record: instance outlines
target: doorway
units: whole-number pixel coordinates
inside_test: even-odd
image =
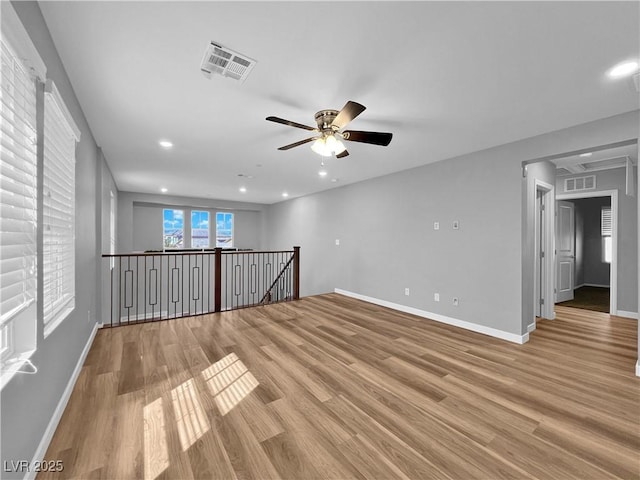
[[[534,241],[535,276],[534,283],[534,322],[527,327],[529,332],[535,329],[535,322],[537,318],[553,319],[555,315],[554,310],[554,284],[551,280],[554,269],[553,261],[554,243],[553,235],[554,229],[554,218],[552,206],[555,202],[553,185],[544,182],[536,178],[535,182]]]
[[[615,314],[617,310],[617,278],[618,194],[617,189],[604,191],[556,195],[558,213],[557,230],[557,267],[556,283],[557,295],[556,302],[564,305]],[[605,308],[601,307],[605,296],[609,296]]]

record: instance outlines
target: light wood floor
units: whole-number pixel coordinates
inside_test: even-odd
[[[528,344],[517,345],[329,293],[288,303],[200,317],[100,330],[92,347],[45,459],[64,461],[65,470],[60,477],[122,479],[188,479],[192,478],[251,479],[449,478],[454,479],[542,478],[559,479],[640,478],[640,379],[633,376],[637,352],[637,321],[576,309],[558,307],[556,321],[541,321]]]

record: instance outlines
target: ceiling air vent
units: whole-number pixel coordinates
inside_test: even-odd
[[[561,176],[571,175],[572,173],[571,171],[563,167],[558,167],[556,170],[556,175]]]
[[[596,188],[596,179],[594,174],[589,176],[577,177],[565,179],[565,192],[571,192],[588,190],[592,190]]]
[[[201,70],[204,75],[209,79],[214,74],[218,74],[238,81],[243,82],[249,74],[255,65],[256,61],[246,56],[221,45],[211,42],[208,46],[202,59]]]

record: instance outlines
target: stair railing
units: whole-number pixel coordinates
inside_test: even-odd
[[[299,299],[300,291],[300,247],[293,247],[292,251],[264,251],[214,249],[155,252],[132,254],[103,254],[103,298],[105,326],[115,326],[199,315]]]

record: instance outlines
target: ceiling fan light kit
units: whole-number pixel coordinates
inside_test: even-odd
[[[329,136],[317,138],[310,148],[316,153],[324,157],[329,157],[333,155],[338,155],[346,151],[346,147],[344,145],[341,141],[337,139],[335,135],[327,135]]]
[[[315,132],[320,134],[279,148],[279,150],[287,150],[313,141],[311,148],[314,152],[324,157],[328,157],[334,155],[338,158],[347,157],[349,153],[344,145],[342,140],[385,146],[389,144],[392,138],[392,133],[341,130],[367,108],[354,101],[348,101],[341,111],[329,109],[320,111],[315,114],[316,128],[273,116],[268,116],[265,120]]]

